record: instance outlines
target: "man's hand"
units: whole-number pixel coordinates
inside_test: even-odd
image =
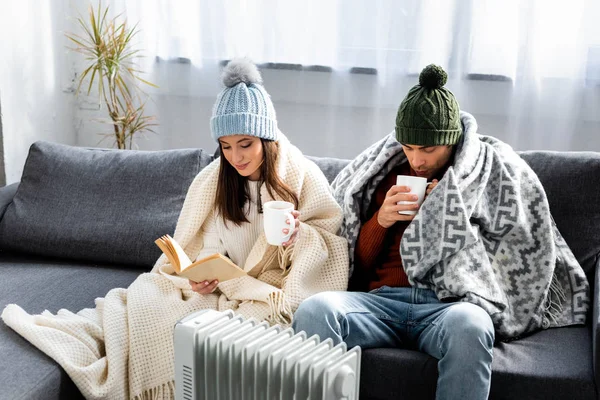
[[[429,195],[434,188],[438,185],[439,181],[436,179],[435,179],[430,183],[428,184],[425,195],[425,198]]]
[[[189,280],[189,284],[191,285],[193,291],[199,294],[208,294],[213,292],[216,288],[219,282],[216,280],[210,281],[204,281],[196,283],[196,282]]]
[[[377,220],[380,225],[385,228],[389,228],[398,221],[411,221],[415,215],[411,215],[399,214],[399,211],[417,211],[419,207],[418,203],[410,204],[396,204],[400,201],[404,201],[417,202],[418,196],[414,194],[410,194],[410,188],[406,186],[398,186],[394,185],[387,191],[385,199],[379,210]]]

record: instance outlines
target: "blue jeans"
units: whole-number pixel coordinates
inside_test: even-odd
[[[439,301],[433,291],[414,288],[393,288],[384,286],[368,293],[356,292],[325,292],[314,295],[303,302],[295,313],[293,327],[297,331],[304,330],[309,335],[318,334],[321,340],[332,338],[335,344],[345,341],[349,348],[358,345],[363,349],[383,347],[400,347],[417,349],[439,360],[436,399],[487,399],[490,387],[492,357],[494,338],[494,328],[490,317],[482,308],[467,302],[444,303]]]

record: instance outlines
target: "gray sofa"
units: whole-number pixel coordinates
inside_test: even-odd
[[[198,149],[151,152],[84,149],[37,141],[31,148],[20,183],[0,188],[0,309],[10,303],[16,303],[32,314],[64,308],[74,311],[94,306],[94,299],[117,287],[126,287],[141,273],[149,269],[160,253],[152,241],[164,233],[172,232],[188,186],[196,174],[212,160],[212,155]],[[600,263],[600,153],[526,152],[521,155],[538,174],[547,192],[555,220],[588,275],[593,292],[593,308],[587,325],[538,332],[518,341],[496,344],[491,399],[596,399],[600,372],[598,368],[598,270]],[[0,322],[0,399],[70,399],[82,397],[74,384],[57,364]],[[361,399],[434,399],[437,374],[436,359],[409,349],[370,349],[363,352],[361,382]],[[347,161],[337,159],[313,158],[331,181]]]

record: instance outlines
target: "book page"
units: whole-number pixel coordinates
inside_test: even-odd
[[[165,235],[155,240],[155,243],[167,257],[172,266],[175,271],[179,274],[182,268],[190,267],[188,266],[191,265],[191,261],[185,252],[177,242],[173,238],[168,235]]]
[[[217,253],[197,261],[186,269],[182,270],[179,274],[195,282],[210,281],[216,279],[220,282],[236,278],[247,275],[246,272],[237,266],[230,260],[226,257]]]
[[[191,260],[189,258],[181,246],[173,239],[169,236],[169,244],[172,246],[174,253],[179,261],[179,269],[180,271],[184,270],[192,264]]]

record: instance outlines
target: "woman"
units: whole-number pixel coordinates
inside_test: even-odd
[[[246,271],[247,276],[222,282],[213,281],[196,284],[175,275],[165,256],[161,256],[150,273],[141,274],[127,289],[113,289],[103,298],[97,299],[95,308],[82,310],[75,314],[62,309],[56,314],[29,315],[17,305],[8,305],[1,316],[6,324],[58,362],[88,399],[123,398],[146,399],[169,399],[174,397],[173,326],[178,320],[200,309],[233,310],[245,316],[288,325],[300,302],[316,292],[346,289],[348,274],[347,241],[336,235],[342,220],[341,210],[333,198],[327,181],[316,165],[308,160],[279,132],[272,103],[260,82],[260,76],[255,66],[245,60],[234,60],[225,69],[224,81],[227,86],[218,97],[211,121],[212,135],[219,143],[222,156],[201,171],[190,186],[173,236],[192,260],[217,251],[225,254]],[[273,199],[289,201],[295,205],[293,234],[283,246],[268,245],[262,226],[262,205]]]
[[[277,123],[273,106],[267,93],[261,85],[261,78],[256,66],[246,60],[237,59],[229,63],[223,75],[226,88],[219,94],[211,121],[211,132],[214,139],[218,142],[220,153],[225,158],[214,162],[219,164],[217,190],[215,200],[215,212],[207,219],[204,237],[204,246],[198,258],[216,253],[227,254],[237,265],[243,265],[253,245],[262,231],[263,222],[259,189],[263,184],[272,199],[276,193],[281,199],[292,202],[298,208],[298,196],[280,178],[277,171],[277,162],[279,154]],[[200,294],[212,293],[218,284],[217,280],[196,283],[190,281],[193,290]],[[282,245],[286,247],[295,242],[300,223],[298,211],[293,211],[295,229],[290,239]],[[286,228],[282,233],[286,235],[290,232]]]
[[[262,85],[261,76],[255,65],[246,59],[235,59],[228,64],[223,73],[224,90],[218,95],[211,120],[211,134],[218,144],[222,156],[201,171],[190,187],[178,222],[174,237],[193,260],[216,253],[226,254],[250,276],[223,282],[214,280],[197,283],[186,281],[196,293],[203,296],[204,308],[233,308],[242,314],[283,324],[290,323],[293,312],[307,295],[331,287],[335,290],[345,290],[347,281],[347,255],[346,244],[337,234],[341,221],[341,211],[331,194],[326,178],[315,164],[305,158],[278,129],[274,107],[268,94]],[[289,240],[280,247],[268,245],[263,232],[262,204],[272,200],[284,200],[294,204],[293,221],[294,230]],[[172,268],[163,255],[153,269],[175,280]],[[285,228],[281,234],[288,235]]]

